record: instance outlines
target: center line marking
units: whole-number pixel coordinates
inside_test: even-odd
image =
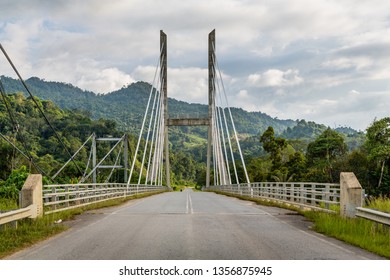
[[[188,195],[189,199],[190,210],[190,214],[193,214],[193,207],[192,200],[190,195]]]
[[[189,193],[187,193],[186,200],[186,214],[193,214],[193,210],[192,201],[191,197]]]

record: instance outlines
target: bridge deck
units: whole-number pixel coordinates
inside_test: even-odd
[[[206,192],[194,192],[187,190],[183,192],[172,192],[132,201],[120,207],[95,210],[80,216],[71,225],[71,229],[57,236],[9,257],[13,259],[134,259],[146,260],[151,259],[174,260],[179,259],[208,259],[212,260],[239,259],[377,259],[377,256],[339,241],[319,235],[308,229],[310,223],[301,216],[295,215],[291,211],[277,208],[259,206],[253,203]]]

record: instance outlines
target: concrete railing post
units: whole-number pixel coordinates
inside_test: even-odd
[[[21,209],[32,205],[32,214],[29,218],[35,218],[39,217],[43,215],[43,210],[42,187],[42,174],[30,174],[25,182],[21,191]]]
[[[363,207],[363,190],[358,180],[353,172],[342,172],[340,175],[340,212],[341,216],[348,217],[355,217],[356,211],[356,207]]]

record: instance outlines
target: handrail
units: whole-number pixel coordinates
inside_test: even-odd
[[[356,210],[356,216],[370,220],[375,222],[384,224],[390,226],[390,213],[382,212],[377,210],[366,208],[361,207],[357,207]]]
[[[330,209],[330,205],[340,205],[340,185],[332,183],[300,182],[256,182],[249,185],[246,184],[238,185],[212,186],[207,189],[211,190],[215,190],[227,193],[260,198],[293,204],[300,207],[305,207],[328,212],[336,212]]]
[[[83,183],[77,184],[68,184],[46,185],[42,187],[44,188],[43,195],[44,214],[48,214],[75,208],[112,199],[160,191],[165,191],[169,189],[163,186],[141,185],[129,185],[129,187],[124,183],[95,183],[93,184]]]
[[[0,214],[0,225],[15,221],[16,221],[21,219],[30,217],[32,214],[32,205],[31,204],[30,206],[23,208],[10,211],[3,213]]]

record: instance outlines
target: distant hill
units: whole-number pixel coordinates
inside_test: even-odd
[[[63,109],[86,111],[90,113],[93,119],[97,119],[102,118],[114,120],[118,123],[119,129],[133,133],[137,133],[140,128],[151,86],[150,84],[143,82],[139,82],[131,84],[116,91],[103,95],[83,90],[70,84],[58,82],[51,82],[40,79],[36,77],[31,77],[26,82],[33,94],[44,100],[51,100]],[[283,131],[296,125],[296,121],[290,120],[280,120],[260,112],[248,112],[242,109],[236,108],[232,108],[232,112],[238,133],[242,135],[257,135],[266,130],[268,126],[273,126],[276,133],[282,133]],[[170,115],[193,114],[202,114],[207,113],[207,105],[197,104],[193,104],[169,98],[168,105]],[[20,81],[8,77],[0,76],[5,88],[8,93],[25,92],[25,91]]]
[[[297,149],[304,151],[306,150],[308,144],[318,137],[320,134],[328,128],[327,126],[310,121],[302,120],[297,120],[295,127],[289,127],[282,133],[282,137],[290,140],[289,142]],[[365,139],[364,133],[355,130],[349,127],[339,127],[334,130],[344,135],[345,140],[350,150],[362,145]]]
[[[144,82],[137,82],[107,94],[97,94],[90,91],[86,91],[67,83],[45,81],[36,77],[28,78],[26,83],[34,95],[44,100],[51,100],[61,108],[81,112],[95,120],[103,118],[115,121],[119,130],[137,135],[139,132],[150,91],[151,85]],[[289,140],[295,149],[305,152],[307,145],[323,132],[327,127],[322,124],[304,120],[281,120],[260,112],[248,112],[239,108],[231,108],[232,113],[239,136],[243,152],[247,156],[258,156],[263,152],[259,137],[270,125],[274,128],[275,133]],[[205,161],[207,131],[205,127],[171,127],[169,139],[172,145],[174,153],[179,151],[192,153],[201,161]],[[208,109],[207,105],[189,103],[169,98],[168,103],[169,116],[186,115],[207,115]],[[351,128],[340,128],[335,129],[345,135],[346,141],[350,149],[360,146],[364,141],[364,134],[356,131]],[[7,77],[1,76],[2,83],[8,93],[22,92],[26,93],[20,81]]]

